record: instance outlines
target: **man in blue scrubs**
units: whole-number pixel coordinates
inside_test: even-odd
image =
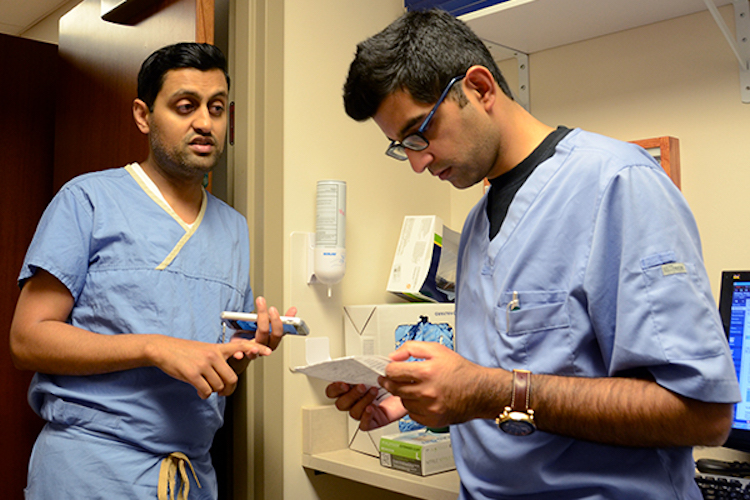
[[[246,219],[202,188],[203,177],[215,167],[225,145],[229,83],[225,58],[216,46],[183,42],[155,51],[142,65],[132,112],[137,126],[149,139],[149,156],[144,162],[77,177],[64,186],[44,212],[18,278],[22,288],[11,328],[11,349],[17,367],[36,371],[29,392],[30,405],[47,422],[34,447],[29,467],[26,499],[121,499],[174,497],[212,500],[217,498],[217,483],[209,452],[215,432],[222,424],[226,396],[235,391],[239,374],[253,358],[270,354],[280,342],[282,329],[278,311],[259,297],[254,301],[249,281],[249,240]],[[223,310],[249,311],[257,307],[259,328],[254,341],[230,337],[221,329],[220,314]]]
[[[733,403],[740,399],[733,366],[702,260],[698,230],[685,199],[657,163],[641,148],[577,129],[553,128],[537,120],[513,100],[507,86],[486,47],[464,24],[442,11],[410,12],[358,46],[344,89],[345,111],[356,120],[374,119],[390,142],[386,154],[463,189],[489,178],[492,187],[472,210],[463,227],[457,270],[456,352],[432,343],[409,342],[394,353],[381,384],[394,396],[375,406],[375,390],[334,382],[325,391],[367,431],[409,414],[415,421],[434,428],[449,425],[463,499],[701,499],[694,481],[692,445],[722,445],[730,429]],[[407,364],[409,356],[425,360]]]

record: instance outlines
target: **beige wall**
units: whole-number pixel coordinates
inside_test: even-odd
[[[406,162],[398,162],[383,155],[389,142],[373,122],[357,123],[346,116],[342,103],[342,87],[357,43],[385,26],[402,12],[401,1],[352,1],[330,0],[319,2],[287,0],[285,33],[284,166],[284,206],[283,222],[288,231],[315,231],[315,183],[322,179],[339,179],[347,182],[347,274],[340,286],[345,304],[379,303],[393,300],[385,291],[390,267],[404,215],[439,214],[446,222],[450,221],[450,187],[428,176],[415,176]]]
[[[373,122],[355,123],[345,116],[341,103],[341,88],[357,42],[383,28],[402,11],[400,0],[324,0],[320,1],[288,0],[282,2],[259,2],[235,21],[241,33],[243,21],[256,29],[237,40],[237,58],[248,57],[247,80],[247,106],[262,116],[239,127],[254,150],[238,154],[248,158],[248,170],[237,166],[239,208],[249,214],[255,243],[256,291],[270,295],[279,303],[297,305],[317,336],[330,336],[332,356],[343,354],[341,306],[396,301],[384,291],[389,268],[403,215],[436,213],[457,230],[481,189],[459,193],[427,176],[416,176],[407,167],[382,155],[387,142]],[[577,126],[625,140],[671,135],[681,139],[683,191],[696,215],[703,238],[707,267],[715,289],[720,269],[749,265],[741,219],[743,201],[727,188],[748,184],[748,133],[750,107],[740,104],[737,64],[719,30],[707,12],[530,55],[532,113],[551,125]],[[300,465],[299,409],[302,404],[326,404],[321,385],[311,384],[288,372],[288,365],[299,356],[300,342],[286,342],[278,354],[256,366],[255,379],[248,387],[249,414],[255,415],[255,449],[256,493],[262,498],[335,498],[335,491],[353,486],[335,478],[319,479],[304,472]],[[321,287],[307,285],[299,263],[306,253],[292,242],[291,232],[314,232],[315,183],[322,178],[347,181],[347,275],[329,299]],[[379,496],[377,491],[363,487],[360,497]],[[504,71],[514,72],[513,63],[503,65]],[[731,24],[730,6],[722,11]]]
[[[427,176],[417,176],[404,164],[385,158],[386,139],[372,122],[355,123],[343,114],[341,88],[357,42],[383,28],[403,10],[401,0],[257,0],[246,7],[235,5],[235,44],[239,139],[235,151],[235,198],[237,207],[248,215],[253,235],[254,285],[257,293],[267,294],[275,304],[296,305],[316,336],[330,337],[332,356],[342,355],[342,305],[395,302],[384,290],[402,219],[406,215],[437,213],[456,229],[482,189],[459,193]],[[625,140],[671,135],[681,140],[683,192],[695,213],[703,238],[706,262],[715,292],[720,269],[748,266],[748,236],[742,224],[743,200],[728,188],[748,185],[749,107],[740,103],[737,63],[709,13],[701,13],[530,55],[532,113],[549,124],[579,127]],[[245,463],[253,463],[255,479],[248,473],[246,488],[262,499],[338,498],[351,484],[330,476],[317,477],[305,472],[300,463],[300,405],[329,403],[322,394],[322,384],[312,383],[288,371],[304,347],[301,339],[288,339],[276,355],[257,363],[246,388],[249,449]],[[315,182],[324,178],[347,181],[347,274],[329,298],[322,287],[306,284],[303,262],[306,256],[297,234],[314,232]],[[365,487],[353,493],[363,498],[397,498]],[[731,6],[721,10],[731,23]],[[514,71],[514,64],[504,64],[505,71]]]

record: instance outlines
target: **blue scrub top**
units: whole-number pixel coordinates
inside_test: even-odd
[[[490,242],[485,196],[471,212],[463,228],[457,276],[456,345],[459,354],[482,366],[527,369],[534,373],[581,377],[609,377],[647,369],[658,384],[676,393],[702,401],[733,403],[739,401],[739,390],[725,336],[703,264],[698,231],[686,201],[670,179],[645,151],[635,146],[575,129],[558,144],[554,156],[540,164],[515,196],[498,234]],[[701,499],[693,480],[694,468],[691,448],[649,449],[608,446],[540,432],[522,438],[500,432],[494,420],[474,420],[451,428],[458,471],[462,481],[461,498],[491,499],[527,497],[537,499]],[[507,308],[515,290],[521,305],[517,311]]]
[[[252,311],[254,298],[249,284],[249,237],[246,219],[226,204],[207,193],[199,219],[190,228],[140,185],[127,169],[121,168],[83,175],[64,186],[45,211],[25,259],[19,279],[21,284],[41,268],[55,276],[70,290],[75,302],[69,321],[73,325],[99,334],[150,333],[214,343],[223,341],[220,314],[222,310]],[[159,455],[179,451],[194,458],[208,453],[216,430],[222,425],[225,399],[214,394],[203,401],[192,386],[169,376],[154,367],[84,377],[35,374],[28,394],[33,409],[48,422],[87,429]]]

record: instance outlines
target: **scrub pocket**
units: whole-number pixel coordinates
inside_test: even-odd
[[[693,264],[678,262],[675,253],[670,251],[654,255],[641,260],[641,270],[643,287],[642,292],[647,299],[652,322],[668,361],[699,359],[716,356],[722,353],[724,345],[723,331],[715,305],[707,300],[702,304],[696,304],[696,300],[687,300],[691,297],[703,297],[703,291],[710,286],[701,283],[701,279]],[[705,334],[711,331],[721,333],[711,336]]]
[[[498,309],[498,330],[511,337],[537,333],[570,327],[570,319],[566,301],[567,293],[563,291],[516,291],[517,305],[513,304],[514,292],[507,292],[503,293]]]
[[[509,368],[524,368],[536,371],[567,373],[572,370],[574,356],[571,338],[570,317],[566,291],[517,291],[517,308],[513,303],[513,292],[504,293],[496,308],[496,323],[500,341],[497,355],[501,366]]]

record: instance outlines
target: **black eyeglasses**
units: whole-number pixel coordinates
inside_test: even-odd
[[[464,74],[451,79],[434,106],[417,131],[407,136],[400,142],[393,140],[386,151],[386,155],[401,161],[407,160],[406,149],[417,151],[421,151],[425,149],[429,146],[429,140],[423,135],[440,104],[444,101],[448,93],[454,84],[464,78]]]

